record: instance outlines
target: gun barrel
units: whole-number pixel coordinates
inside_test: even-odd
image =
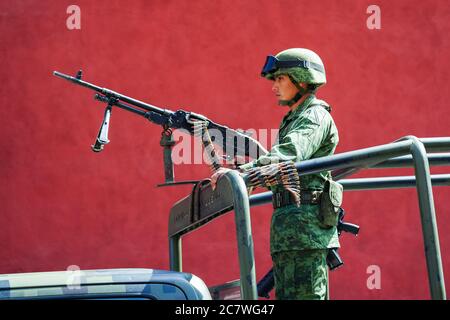
[[[53,74],[54,75],[61,78],[68,80],[70,80],[71,77],[67,75],[57,71],[54,71]]]
[[[144,102],[121,94],[109,89],[100,87],[75,77],[62,73],[58,71],[54,71],[53,74],[56,76],[82,86],[86,87],[90,89],[98,92],[108,97],[113,97],[124,102],[128,103],[146,110],[149,111],[156,112],[160,114],[169,115],[173,113],[173,111],[157,107]]]
[[[75,77],[73,77],[57,71],[55,71],[52,73],[56,76],[66,80],[70,81],[74,83],[88,88],[95,91],[102,93],[104,89],[102,88],[85,81],[82,80]]]

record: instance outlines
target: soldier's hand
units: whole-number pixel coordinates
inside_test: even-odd
[[[213,190],[215,190],[217,182],[226,172],[232,171],[231,169],[222,167],[216,171],[211,177],[211,186]]]

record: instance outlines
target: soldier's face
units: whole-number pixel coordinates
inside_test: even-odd
[[[298,91],[296,87],[291,81],[289,77],[285,75],[280,75],[275,78],[272,88],[272,90],[276,96],[278,100],[289,100],[293,98]]]

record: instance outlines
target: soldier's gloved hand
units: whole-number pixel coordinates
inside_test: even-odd
[[[220,178],[221,177],[226,173],[233,170],[227,168],[222,167],[216,171],[211,177],[211,186],[213,190],[215,190],[217,182]]]

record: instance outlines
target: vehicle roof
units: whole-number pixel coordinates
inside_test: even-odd
[[[210,299],[209,291],[203,281],[194,275],[189,273],[162,270],[152,269],[128,268],[126,269],[111,269],[77,270],[38,272],[26,273],[4,274],[0,275],[0,297],[5,298],[11,297],[10,293],[20,289],[31,290],[31,296],[45,295],[50,293],[54,294],[55,291],[50,289],[57,287],[60,295],[67,295],[76,293],[83,294],[90,294],[88,288],[97,287],[96,292],[99,292],[98,287],[103,286],[101,292],[108,292],[107,287],[114,288],[117,292],[119,284],[121,292],[131,292],[131,285],[135,291],[137,284],[142,284],[143,291],[146,285],[151,284],[161,284],[161,292],[165,293],[166,297],[170,297],[169,293],[174,291],[174,286],[183,292],[187,299]]]

